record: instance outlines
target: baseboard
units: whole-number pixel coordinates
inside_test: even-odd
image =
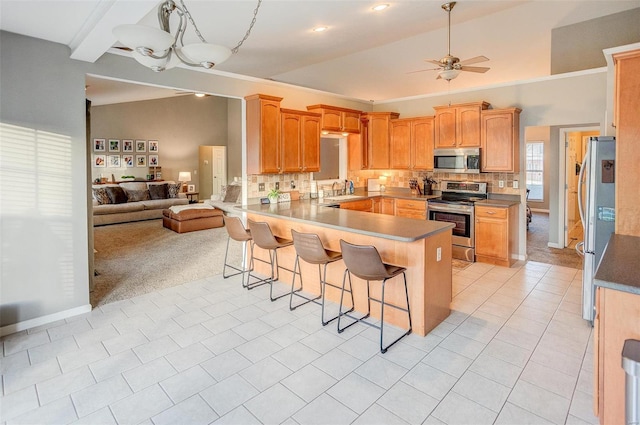
[[[31,319],[2,327],[0,327],[0,337],[8,335],[25,330],[44,325],[60,320],[86,313],[91,312],[92,308],[90,304],[63,311],[52,314]]]
[[[551,248],[563,249],[565,247],[560,244],[556,243],[548,242],[547,246]]]

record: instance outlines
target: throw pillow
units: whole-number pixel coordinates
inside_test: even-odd
[[[241,186],[232,185],[228,185],[226,189],[225,197],[223,198],[223,202],[227,202],[236,203],[240,194],[241,194]]]
[[[167,184],[151,184],[148,186],[149,190],[150,196],[152,200],[162,199],[166,199],[168,195],[168,193]]]
[[[106,189],[111,204],[115,204],[126,203],[128,199],[127,196],[122,188],[118,186],[108,187]]]
[[[181,192],[182,185],[181,181],[176,183],[171,183],[167,184],[168,198],[177,198],[179,193]]]
[[[150,192],[149,190],[126,190],[125,188],[125,192],[127,197],[127,202],[135,202],[139,201],[150,200],[151,199]]]
[[[110,203],[110,199],[106,190],[106,187],[101,187],[99,188],[94,188],[92,189],[94,198],[98,203],[99,205],[108,204]]]
[[[223,185],[222,184],[219,196],[219,199],[224,201],[224,200],[226,196],[227,187],[229,186]]]

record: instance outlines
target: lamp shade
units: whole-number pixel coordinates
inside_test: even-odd
[[[112,30],[113,34],[121,43],[135,51],[140,48],[146,48],[151,50],[156,56],[160,56],[172,46],[174,42],[174,37],[170,34],[158,28],[142,25],[125,24],[117,26]]]
[[[461,70],[454,69],[451,69],[447,70],[443,70],[438,73],[439,77],[445,80],[449,81],[456,78],[459,74]]]
[[[190,182],[191,180],[191,173],[189,172],[179,172],[179,175],[178,180],[181,182]]]
[[[206,68],[210,68],[215,65],[217,65],[225,61],[230,57],[232,53],[230,49],[224,46],[216,45],[208,43],[194,43],[182,47],[181,52],[190,60],[194,63],[199,64]]]

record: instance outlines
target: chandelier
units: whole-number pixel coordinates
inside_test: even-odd
[[[133,57],[140,63],[156,72],[160,72],[175,67],[180,62],[189,66],[210,69],[228,59],[231,55],[236,53],[249,36],[256,21],[258,11],[262,0],[258,0],[251,23],[242,40],[232,50],[225,46],[210,44],[204,39],[183,0],[179,0],[180,7],[172,0],[166,0],[158,6],[158,18],[160,29],[151,26],[130,24],[117,26],[113,29],[113,33],[120,43],[131,49]],[[183,39],[189,21],[192,25],[194,30],[201,42],[192,44],[184,45]],[[175,11],[179,17],[179,24],[175,34],[171,33],[169,22],[170,16]]]

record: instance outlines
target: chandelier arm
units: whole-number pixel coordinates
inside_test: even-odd
[[[158,6],[158,18],[159,24],[162,30],[170,34],[170,27],[169,22],[170,16],[173,11],[176,7],[176,6],[173,0],[168,0]]]
[[[245,34],[245,35],[241,41],[233,48],[231,50],[233,54],[237,53],[239,49],[242,45],[248,38],[254,25],[256,22],[257,16],[262,0],[258,0],[258,3],[254,11],[253,17],[249,27]]]

